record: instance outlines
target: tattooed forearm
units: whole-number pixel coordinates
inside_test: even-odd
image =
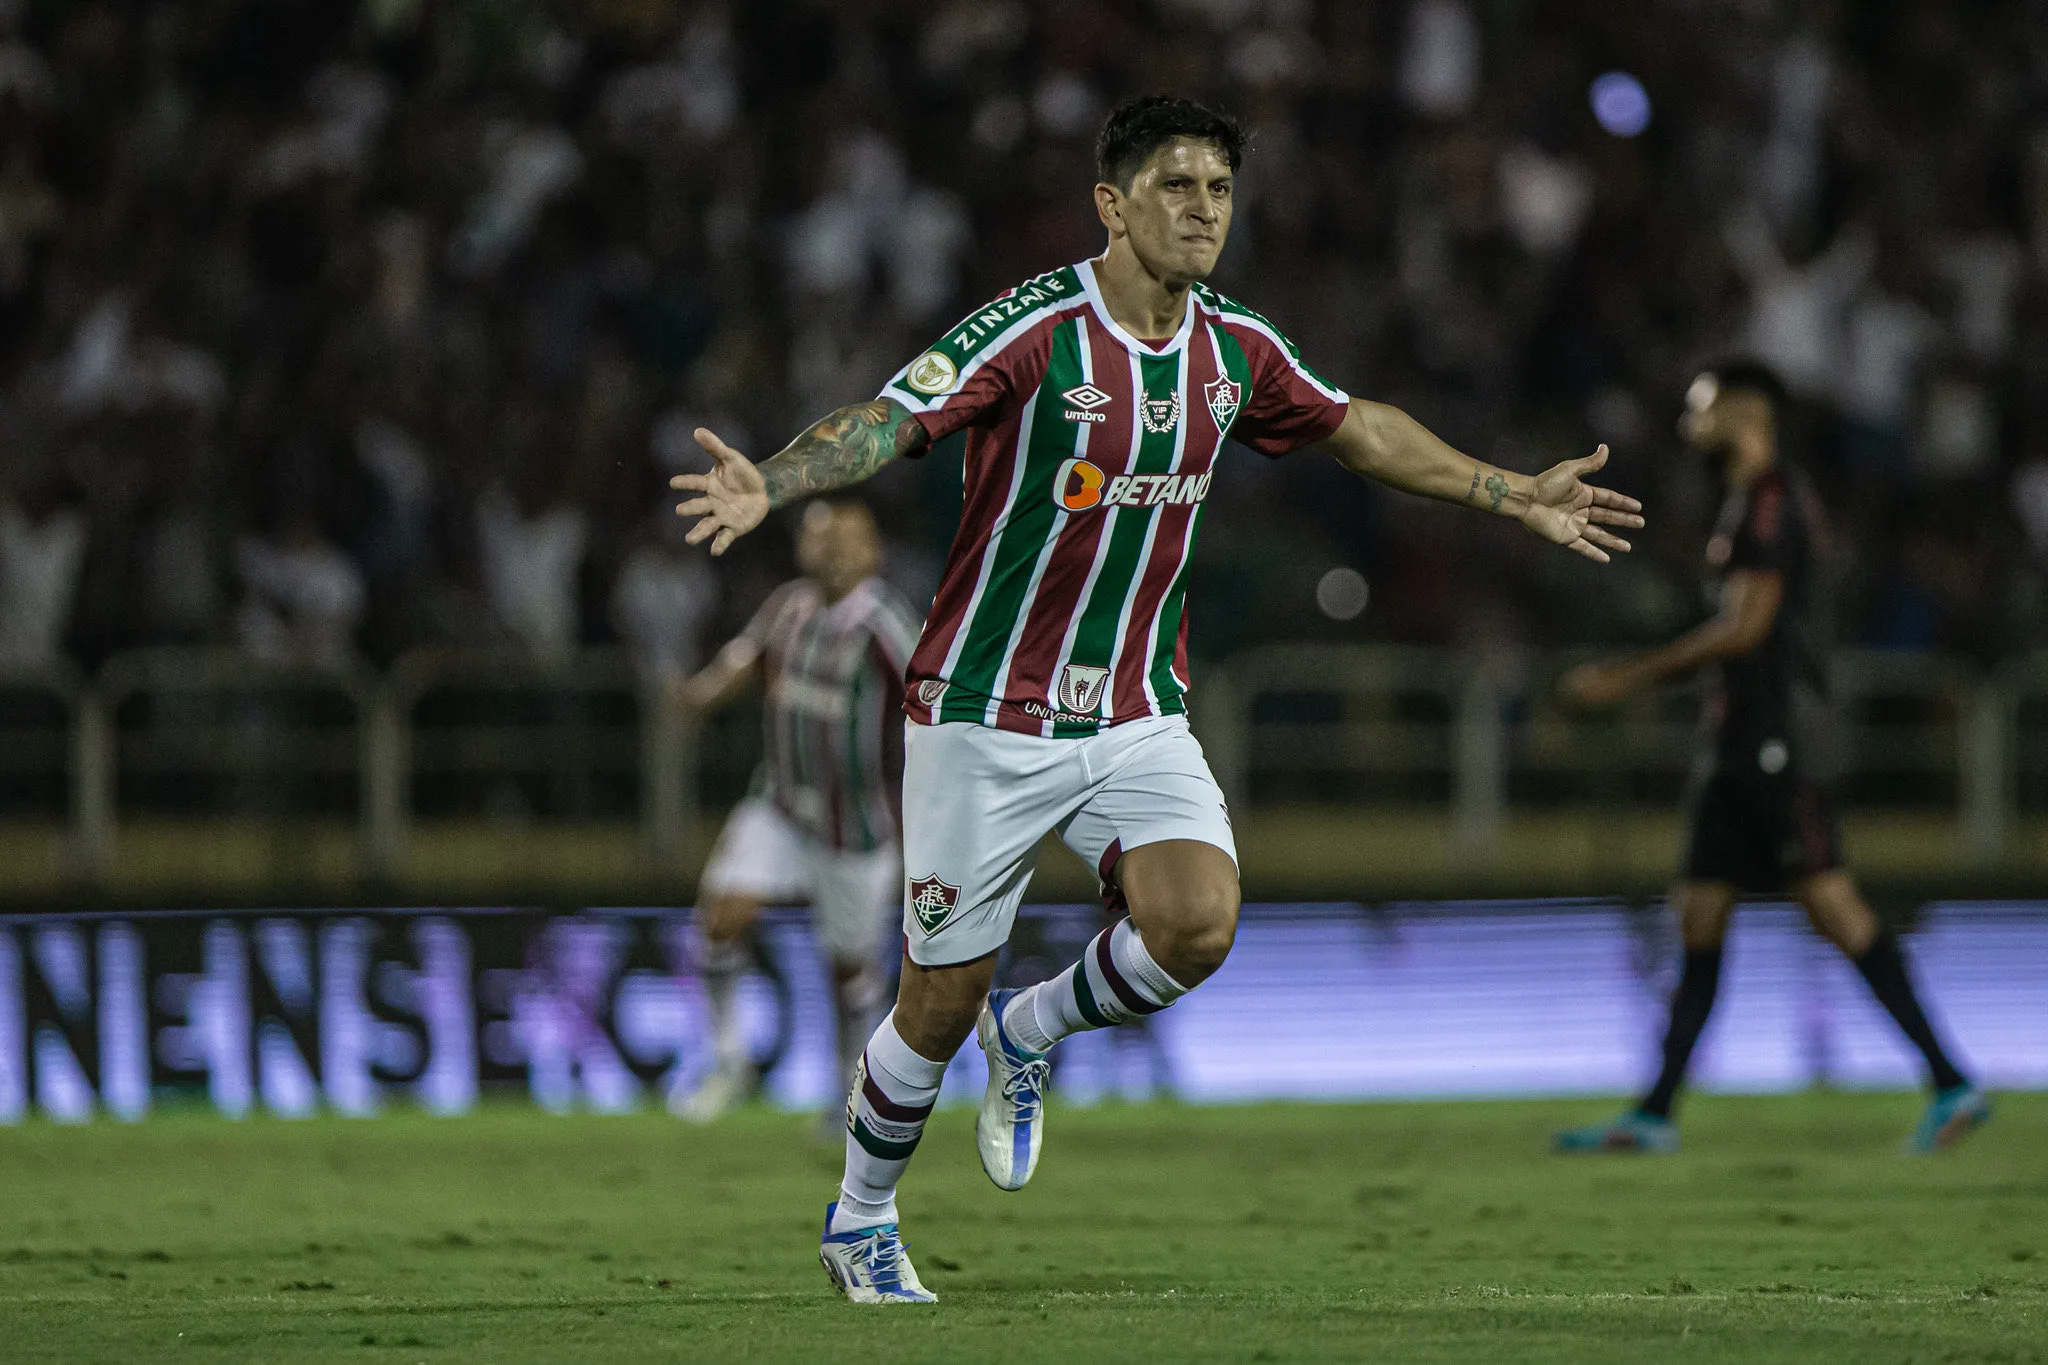
[[[1490,510],[1495,513],[1499,512],[1501,504],[1511,490],[1509,484],[1502,472],[1496,471],[1487,479],[1485,486],[1491,500]]]
[[[1470,503],[1480,490],[1481,480],[1481,467],[1475,464],[1471,485],[1462,501]]]
[[[913,419],[907,409],[893,400],[881,399],[842,408],[820,420],[779,453],[759,466],[773,508],[803,497],[844,488],[869,478],[890,460],[917,450],[928,440],[922,425]]]

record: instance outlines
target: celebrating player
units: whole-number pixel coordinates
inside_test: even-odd
[[[721,553],[777,505],[851,484],[966,428],[964,513],[909,672],[905,786],[906,956],[896,1006],[867,1043],[848,1102],[847,1162],[839,1199],[829,1207],[820,1258],[854,1302],[929,1302],[897,1232],[896,1185],[920,1137],[948,1060],[972,1030],[989,1058],[989,1082],[976,1129],[982,1166],[999,1188],[1016,1190],[1031,1177],[1040,1148],[1047,1053],[1062,1037],[1162,1010],[1218,969],[1232,945],[1240,900],[1234,844],[1224,801],[1186,722],[1185,575],[1225,437],[1272,458],[1318,445],[1352,471],[1407,491],[1515,518],[1539,536],[1600,562],[1629,545],[1609,529],[1641,526],[1635,501],[1581,481],[1605,463],[1606,449],[1529,477],[1462,456],[1396,408],[1351,398],[1312,372],[1268,320],[1204,286],[1228,235],[1244,133],[1235,121],[1185,100],[1149,96],[1115,108],[1098,136],[1095,205],[1109,238],[1102,256],[1031,279],[969,316],[902,369],[875,400],[834,412],[758,468],[706,430],[696,432],[715,468],[675,479],[693,540]],[[1049,829],[1096,869],[1120,918],[1065,972],[1028,990],[990,992],[996,960]]]
[[[1706,556],[1719,611],[1710,621],[1658,651],[1574,670],[1562,681],[1565,697],[1583,707],[1606,706],[1704,666],[1718,669],[1691,805],[1690,848],[1677,900],[1685,953],[1656,1083],[1633,1110],[1607,1123],[1556,1135],[1559,1151],[1674,1151],[1679,1139],[1670,1115],[1692,1051],[1709,1016],[1719,980],[1724,936],[1740,891],[1789,891],[1804,906],[1815,929],[1844,951],[1925,1061],[1935,1094],[1910,1143],[1919,1152],[1948,1146],[1988,1118],[1988,1103],[1946,1055],[1915,995],[1896,936],[1876,920],[1841,863],[1839,829],[1830,801],[1825,649],[1816,584],[1819,531],[1815,500],[1803,476],[1780,461],[1778,423],[1785,392],[1769,369],[1742,361],[1701,374],[1689,389],[1680,430],[1686,442],[1715,461],[1727,495]]]
[[[702,972],[712,1015],[716,1066],[679,1109],[686,1119],[713,1121],[751,1093],[756,1079],[736,1015],[736,985],[746,959],[745,936],[765,902],[809,899],[813,930],[830,962],[836,1003],[836,1038],[842,1074],[850,1077],[887,988],[881,955],[901,890],[898,838],[904,672],[918,632],[914,612],[876,575],[882,547],[872,516],[862,504],[817,502],[806,508],[796,550],[804,577],[773,592],[743,631],[682,688],[681,702],[698,711],[721,706],[758,681],[764,688],[765,761],[755,789],[730,815],[703,875],[699,903]]]

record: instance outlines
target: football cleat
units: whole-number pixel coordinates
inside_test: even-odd
[[[1603,1123],[1557,1133],[1553,1138],[1553,1150],[1560,1153],[1635,1153],[1672,1154],[1680,1148],[1677,1126],[1668,1119],[1631,1111]]]
[[[819,1257],[830,1278],[849,1301],[858,1304],[935,1303],[938,1299],[921,1284],[895,1222],[834,1235],[830,1228],[838,1205],[836,1200],[827,1207]]]
[[[977,1022],[977,1038],[988,1060],[988,1082],[976,1122],[977,1145],[983,1169],[993,1183],[1004,1190],[1019,1190],[1030,1180],[1038,1160],[1042,1140],[1043,1106],[1051,1069],[1044,1055],[1023,1050],[1010,1039],[1001,1022],[1004,1009],[1017,990],[996,990],[985,1000]]]
[[[731,1069],[722,1067],[707,1074],[696,1088],[671,1104],[671,1112],[688,1122],[699,1124],[715,1123],[745,1102],[754,1093],[755,1081],[751,1068]]]
[[[1976,1087],[1966,1084],[1938,1092],[1931,1102],[1907,1144],[1909,1153],[1926,1154],[1952,1147],[1991,1117],[1991,1108],[1985,1095]]]

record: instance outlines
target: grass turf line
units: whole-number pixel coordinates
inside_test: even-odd
[[[562,1119],[501,1107],[468,1118],[226,1122],[198,1114],[64,1130],[40,1123],[0,1132],[0,1359],[25,1360],[947,1360],[1023,1357],[1427,1361],[2048,1361],[2048,1095],[2003,1096],[1998,1119],[1957,1152],[1926,1161],[1896,1154],[1918,1101],[1898,1095],[1694,1100],[1686,1113],[1687,1152],[1674,1158],[1553,1158],[1543,1148],[1550,1128],[1603,1113],[1600,1103],[1054,1109],[1044,1163],[1029,1190],[1007,1195],[986,1184],[973,1155],[970,1112],[940,1112],[902,1195],[906,1236],[939,1308],[856,1310],[837,1299],[814,1260],[820,1214],[836,1183],[838,1157],[813,1145],[809,1119],[754,1111],[707,1131],[655,1116]]]

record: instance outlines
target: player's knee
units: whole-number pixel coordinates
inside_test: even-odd
[[[1163,941],[1155,951],[1155,959],[1184,986],[1193,986],[1219,969],[1233,947],[1238,916],[1238,899],[1234,888],[1208,887],[1187,893],[1175,916],[1158,932]],[[1147,945],[1151,947],[1152,932],[1146,933]]]

